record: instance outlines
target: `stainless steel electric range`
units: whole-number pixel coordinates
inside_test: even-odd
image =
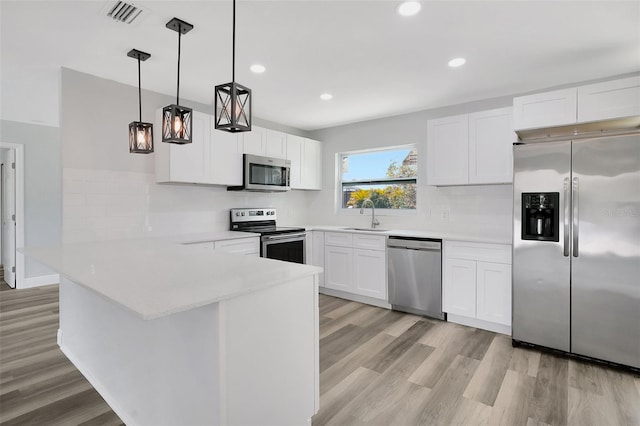
[[[306,233],[304,228],[298,227],[280,227],[276,226],[277,215],[275,209],[269,208],[251,208],[247,209],[230,209],[230,222],[232,231],[239,231],[260,233],[261,237],[261,243],[260,256],[268,258],[297,263],[305,264]]]

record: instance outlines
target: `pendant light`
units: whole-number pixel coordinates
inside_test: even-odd
[[[153,137],[153,127],[152,123],[147,123],[142,121],[141,90],[141,61],[145,61],[150,58],[150,54],[134,49],[130,50],[126,56],[136,59],[138,64],[138,83],[139,105],[139,121],[134,121],[129,124],[129,145],[130,153],[139,153],[146,154],[154,152]]]
[[[163,108],[162,132],[162,142],[180,144],[187,144],[192,142],[192,109],[179,105],[180,69],[181,45],[181,36],[187,33],[193,29],[194,26],[175,17],[167,23],[166,27],[178,33],[178,55],[177,78],[177,86],[176,103],[167,106]]]
[[[251,89],[250,89],[235,82],[235,29],[236,1],[233,0],[233,19],[232,42],[232,81],[229,83],[215,86],[214,99],[215,129],[231,132],[240,132],[251,131]]]

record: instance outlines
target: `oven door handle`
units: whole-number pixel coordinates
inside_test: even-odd
[[[287,234],[272,236],[264,236],[262,237],[263,241],[268,242],[266,241],[288,240],[303,239],[306,237],[306,233],[298,233],[294,234]]]

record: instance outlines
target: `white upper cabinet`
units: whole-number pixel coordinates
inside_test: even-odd
[[[232,186],[238,186],[243,184],[243,144],[242,139],[237,133],[233,133],[217,130],[212,130],[210,141],[210,165],[211,169],[210,173],[209,182],[213,184]]]
[[[266,147],[265,156],[270,157],[276,158],[285,159],[287,154],[286,141],[287,136],[285,133],[269,129],[266,129]]]
[[[497,183],[512,183],[512,144],[518,139],[513,130],[512,119],[513,115],[512,108],[508,107],[469,114],[469,183],[474,184]]]
[[[514,98],[513,105],[514,130],[537,129],[558,126],[592,122],[640,115],[640,75],[627,78],[548,92]]]
[[[161,142],[161,127],[162,111],[158,110],[156,116],[155,134],[156,172],[156,182],[165,182],[190,183],[225,185],[240,185],[242,181],[242,142],[237,135],[226,132],[212,130],[212,116],[193,110],[192,127],[192,143],[181,145]]]
[[[510,183],[512,179],[512,145],[516,140],[512,122],[512,108],[508,107],[432,120],[427,123],[427,185],[454,185]]]
[[[252,126],[252,130],[249,132],[243,132],[242,134],[244,149],[244,153],[275,158],[286,159],[286,134],[281,132],[256,126]]]
[[[322,146],[321,142],[314,140],[305,138],[303,146],[302,169],[302,186],[304,189],[317,190],[322,190]]]
[[[322,158],[321,143],[317,141],[288,134],[286,137],[286,159],[291,160],[291,189],[302,189],[317,190],[321,189],[321,166]]]
[[[427,121],[427,185],[459,185],[468,183],[468,114]]]
[[[637,76],[628,78],[578,87],[578,101],[577,108],[578,122],[587,122],[626,117],[636,115],[640,115],[640,76]]]
[[[209,115],[193,111],[192,122],[192,143],[181,145],[162,142],[162,108],[156,111],[156,122],[154,128],[154,148],[156,159],[156,182],[208,183],[210,168],[209,160],[210,152],[209,140],[211,132],[211,120]]]
[[[290,172],[290,185],[292,189],[300,189],[302,186],[302,152],[303,138],[295,135],[287,135],[286,147],[287,151],[286,159],[291,161]]]
[[[564,89],[514,98],[513,103],[513,124],[515,130],[533,129],[556,126],[574,124],[577,120],[576,108],[577,104],[577,88]]]
[[[249,132],[244,132],[240,133],[243,140],[243,145],[244,153],[254,155],[265,156],[266,152],[266,129],[256,126],[252,126],[252,130]]]

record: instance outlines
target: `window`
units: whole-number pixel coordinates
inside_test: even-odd
[[[388,148],[374,151],[364,151],[339,154],[338,163],[341,168],[339,190],[341,194],[341,208],[359,208],[365,199],[370,199],[374,204],[376,208],[389,209],[416,209],[417,155],[417,150],[415,145]]]

